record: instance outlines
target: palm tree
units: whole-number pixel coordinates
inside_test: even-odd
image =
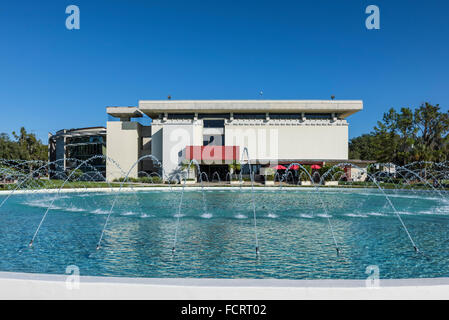
[[[195,164],[193,162],[189,161],[183,161],[181,165],[181,170],[187,170],[187,179],[191,178],[190,177],[190,174],[191,170],[195,168]]]

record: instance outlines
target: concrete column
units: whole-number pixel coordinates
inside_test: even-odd
[[[124,121],[111,121],[107,123],[107,157],[114,160],[121,168],[126,173],[122,173],[120,169],[112,162],[108,160],[106,170],[106,179],[109,181],[123,177],[130,170],[134,163],[138,160],[140,151],[139,148],[140,133],[139,135],[140,124],[136,122]],[[139,165],[136,165],[131,171],[129,177],[137,178]]]

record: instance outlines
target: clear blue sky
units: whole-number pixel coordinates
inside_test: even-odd
[[[107,119],[104,107],[110,105],[136,105],[139,99],[165,99],[169,94],[175,99],[259,99],[258,92],[263,89],[265,99],[328,99],[332,94],[338,99],[363,99],[365,109],[350,118],[350,138],[369,131],[389,107],[418,106],[425,101],[440,104],[445,111],[449,104],[449,1],[381,0],[249,1],[179,1],[109,0],[35,1],[1,1],[0,6],[0,132],[10,132],[24,126],[45,140],[48,132],[64,128],[105,125]],[[79,5],[81,13],[81,29],[68,31],[65,26],[65,7],[71,4]],[[365,7],[370,4],[378,5],[381,12],[381,30],[365,29]]]

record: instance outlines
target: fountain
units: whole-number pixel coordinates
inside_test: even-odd
[[[259,244],[257,231],[257,227],[256,208],[254,194],[254,176],[250,159],[248,149],[245,147],[242,153],[241,159],[240,163],[244,163],[246,162],[249,168],[249,172],[251,181],[251,200],[253,211],[254,232],[255,236],[255,246],[256,256],[260,255],[259,254]],[[244,157],[244,156],[246,155],[246,161]],[[242,177],[240,174],[240,179],[242,179]]]
[[[215,180],[219,183],[221,183],[221,180],[219,175],[218,172],[215,171],[212,175],[212,179],[211,182],[213,182],[216,176],[217,179]]]
[[[258,188],[249,151],[245,147],[240,158],[240,164],[248,166],[250,186],[243,184],[243,170],[238,174],[239,188],[223,185],[235,179],[230,172],[223,181],[217,171],[209,178],[196,160],[191,160],[188,167],[195,167],[199,186],[186,186],[186,174],[181,171],[168,175],[163,171],[160,161],[152,156],[143,156],[125,172],[112,160],[100,155],[84,161],[71,159],[73,170],[65,170],[61,160],[48,163],[40,161],[0,160],[0,210],[0,253],[7,262],[0,262],[0,270],[23,272],[58,272],[69,254],[82,266],[94,274],[114,274],[118,276],[188,276],[223,277],[234,275],[241,277],[261,277],[257,270],[263,270],[263,276],[293,279],[330,277],[351,279],[365,276],[358,272],[366,264],[377,263],[393,277],[430,277],[445,276],[449,260],[441,255],[449,248],[446,237],[447,219],[449,208],[447,188],[449,184],[449,163],[416,162],[403,166],[378,163],[362,168],[348,162],[337,163],[326,171],[312,173],[300,163],[291,163],[283,174],[275,175],[279,185],[271,188]],[[119,182],[109,182],[92,163],[99,158],[114,164],[123,175]],[[137,178],[130,182],[130,174],[141,161],[151,159],[159,172],[138,171]],[[247,237],[249,231],[254,234],[257,268],[253,270],[244,262],[255,258]],[[14,252],[15,243],[23,243],[31,235],[28,246],[36,249]],[[170,250],[175,259],[166,261],[162,252]],[[55,263],[55,269],[46,269],[44,261]],[[180,241],[188,246],[189,250],[177,250]],[[331,259],[330,247],[337,251],[337,260]],[[203,273],[195,274],[192,269],[202,265]],[[90,248],[99,254],[80,254]],[[413,251],[427,259],[412,258]],[[91,246],[99,232],[95,250]],[[219,186],[207,187],[209,181]],[[300,183],[310,181],[310,188],[305,184]],[[129,264],[136,268],[124,268]],[[264,254],[260,256],[261,244]],[[352,181],[354,177],[362,181]]]
[[[124,183],[126,183],[128,179],[131,172],[139,162],[146,159],[150,159],[158,165],[162,170],[162,175],[164,175],[164,172],[160,162],[157,158],[151,155],[145,155],[140,158],[134,163],[126,174],[125,179],[121,182],[120,187],[118,191],[120,192],[122,190]],[[102,240],[112,212],[117,201],[118,195],[116,195],[110,209],[106,219],[99,239],[96,248],[98,250],[100,249]],[[96,157],[93,157],[86,161],[90,161]],[[44,216],[43,220],[46,217]]]
[[[184,179],[182,188],[181,195],[178,207],[176,224],[175,229],[175,234],[173,240],[172,253],[174,253],[176,249],[176,245],[177,239],[180,220],[181,215],[181,211],[183,199],[185,188],[186,179]],[[205,205],[205,198],[202,178],[203,174],[200,171],[200,167],[198,162],[194,159],[192,159],[189,164],[188,168],[190,168],[193,163],[196,166],[200,181],[201,185],[202,193],[203,197],[203,201],[204,207]],[[206,174],[206,178],[207,180],[207,176]],[[205,207],[204,208],[203,206],[204,210],[205,210]]]

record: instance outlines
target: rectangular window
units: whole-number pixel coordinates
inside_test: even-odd
[[[271,119],[276,119],[274,120],[280,119],[278,120],[289,119],[293,119],[295,120],[300,119],[302,118],[301,114],[297,113],[269,113],[270,120]]]
[[[261,120],[266,119],[266,114],[264,113],[234,113],[234,119],[245,119],[250,120],[257,119]]]
[[[220,120],[216,119],[212,120],[210,119],[207,119],[203,120],[203,127],[206,128],[224,128],[224,120]]]
[[[203,146],[209,146],[207,145],[216,146],[224,146],[224,135],[203,135]]]
[[[305,116],[306,119],[332,119],[332,114],[330,113],[306,113]]]
[[[221,113],[213,114],[209,114],[203,113],[205,114],[198,114],[198,119],[229,119],[230,115],[231,114],[224,113],[226,114]]]
[[[167,117],[169,119],[177,119],[181,120],[188,119],[192,119],[194,118],[194,114],[190,114],[186,113],[187,114],[181,113],[178,113],[174,114],[168,114]]]

